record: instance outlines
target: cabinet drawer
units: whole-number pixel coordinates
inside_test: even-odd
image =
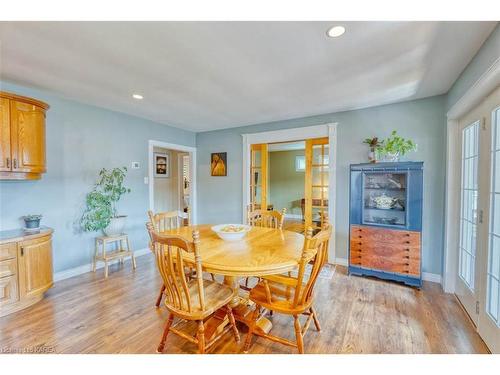
[[[19,300],[17,280],[17,276],[11,276],[5,277],[0,279],[0,306],[8,304],[13,303]]]
[[[17,243],[8,243],[6,244],[0,245],[0,261],[8,259],[15,259],[17,254]]]
[[[370,243],[362,243],[354,241],[355,242],[351,241],[350,249],[351,253],[356,252],[374,255],[379,256],[399,259],[400,258],[405,259],[420,260],[420,247],[414,246],[402,246],[397,244],[372,242]]]
[[[408,246],[420,246],[420,233],[418,232],[399,230],[380,228],[374,228],[370,227],[353,225],[351,228],[351,241],[354,240],[365,242],[378,242],[403,245]]]
[[[374,256],[359,254],[351,254],[350,263],[353,265],[366,268],[401,274],[405,275],[420,276],[420,260],[408,260],[393,258],[378,256]]]
[[[0,278],[1,278],[18,274],[17,273],[17,259],[10,259],[6,260],[0,261]]]

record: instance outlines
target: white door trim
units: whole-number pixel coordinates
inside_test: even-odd
[[[196,172],[196,155],[197,149],[194,147],[170,143],[154,140],[148,140],[148,174],[149,196],[149,209],[154,210],[154,172],[153,159],[154,147],[159,147],[177,151],[185,152],[189,153],[191,160],[191,168],[190,172],[191,176],[190,192],[191,202],[191,224],[197,224],[197,211],[196,188],[197,175]]]
[[[332,223],[333,228],[329,252],[329,259],[336,259],[336,228],[337,224],[336,209],[336,190],[337,152],[337,131],[338,123],[329,123],[321,125],[311,126],[248,134],[242,134],[243,142],[243,185],[242,214],[242,222],[246,222],[246,212],[247,206],[250,202],[249,175],[250,177],[250,145],[254,144],[279,142],[298,141],[315,138],[329,137],[329,161],[330,165],[329,182],[329,201],[328,214],[330,218],[333,218]]]
[[[447,144],[445,220],[444,262],[443,271],[443,288],[446,293],[455,293],[455,281],[457,272],[458,256],[458,212],[460,201],[460,152],[458,119],[467,113],[476,106],[490,94],[494,89],[500,85],[500,57],[492,65],[453,106],[447,113]]]

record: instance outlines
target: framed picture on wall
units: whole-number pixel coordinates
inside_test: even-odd
[[[168,178],[170,174],[170,170],[169,155],[165,153],[154,153],[154,177],[167,178]]]
[[[211,156],[211,176],[227,176],[227,154],[226,152],[222,152],[220,153],[212,153]]]

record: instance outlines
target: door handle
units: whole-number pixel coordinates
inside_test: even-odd
[[[17,167],[17,160],[15,157],[13,160],[13,169],[16,169]]]
[[[21,256],[24,256],[24,247],[21,247],[20,251],[21,249]]]
[[[10,159],[8,156],[6,159],[6,164],[8,169],[10,169]]]

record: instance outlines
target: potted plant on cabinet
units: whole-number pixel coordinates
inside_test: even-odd
[[[398,162],[401,156],[403,156],[408,153],[417,149],[417,145],[411,140],[399,136],[396,131],[392,131],[391,136],[383,141],[383,146],[379,148],[379,151],[386,161],[393,162]]]
[[[370,150],[368,154],[368,158],[370,163],[375,163],[377,162],[378,152],[383,145],[383,141],[379,141],[378,137],[375,137],[371,138],[367,138],[362,142],[366,144],[370,147]]]
[[[126,215],[117,215],[116,203],[120,200],[121,196],[131,191],[130,189],[123,186],[123,182],[126,176],[127,168],[123,167],[110,170],[103,168],[99,173],[99,178],[93,189],[86,197],[86,208],[83,214],[81,222],[82,228],[86,231],[95,231],[102,230],[108,236],[116,236],[122,234],[126,219]]]
[[[37,214],[32,214],[24,216],[23,217],[25,224],[25,229],[30,230],[38,230],[40,227],[40,223],[42,216],[43,215]]]

